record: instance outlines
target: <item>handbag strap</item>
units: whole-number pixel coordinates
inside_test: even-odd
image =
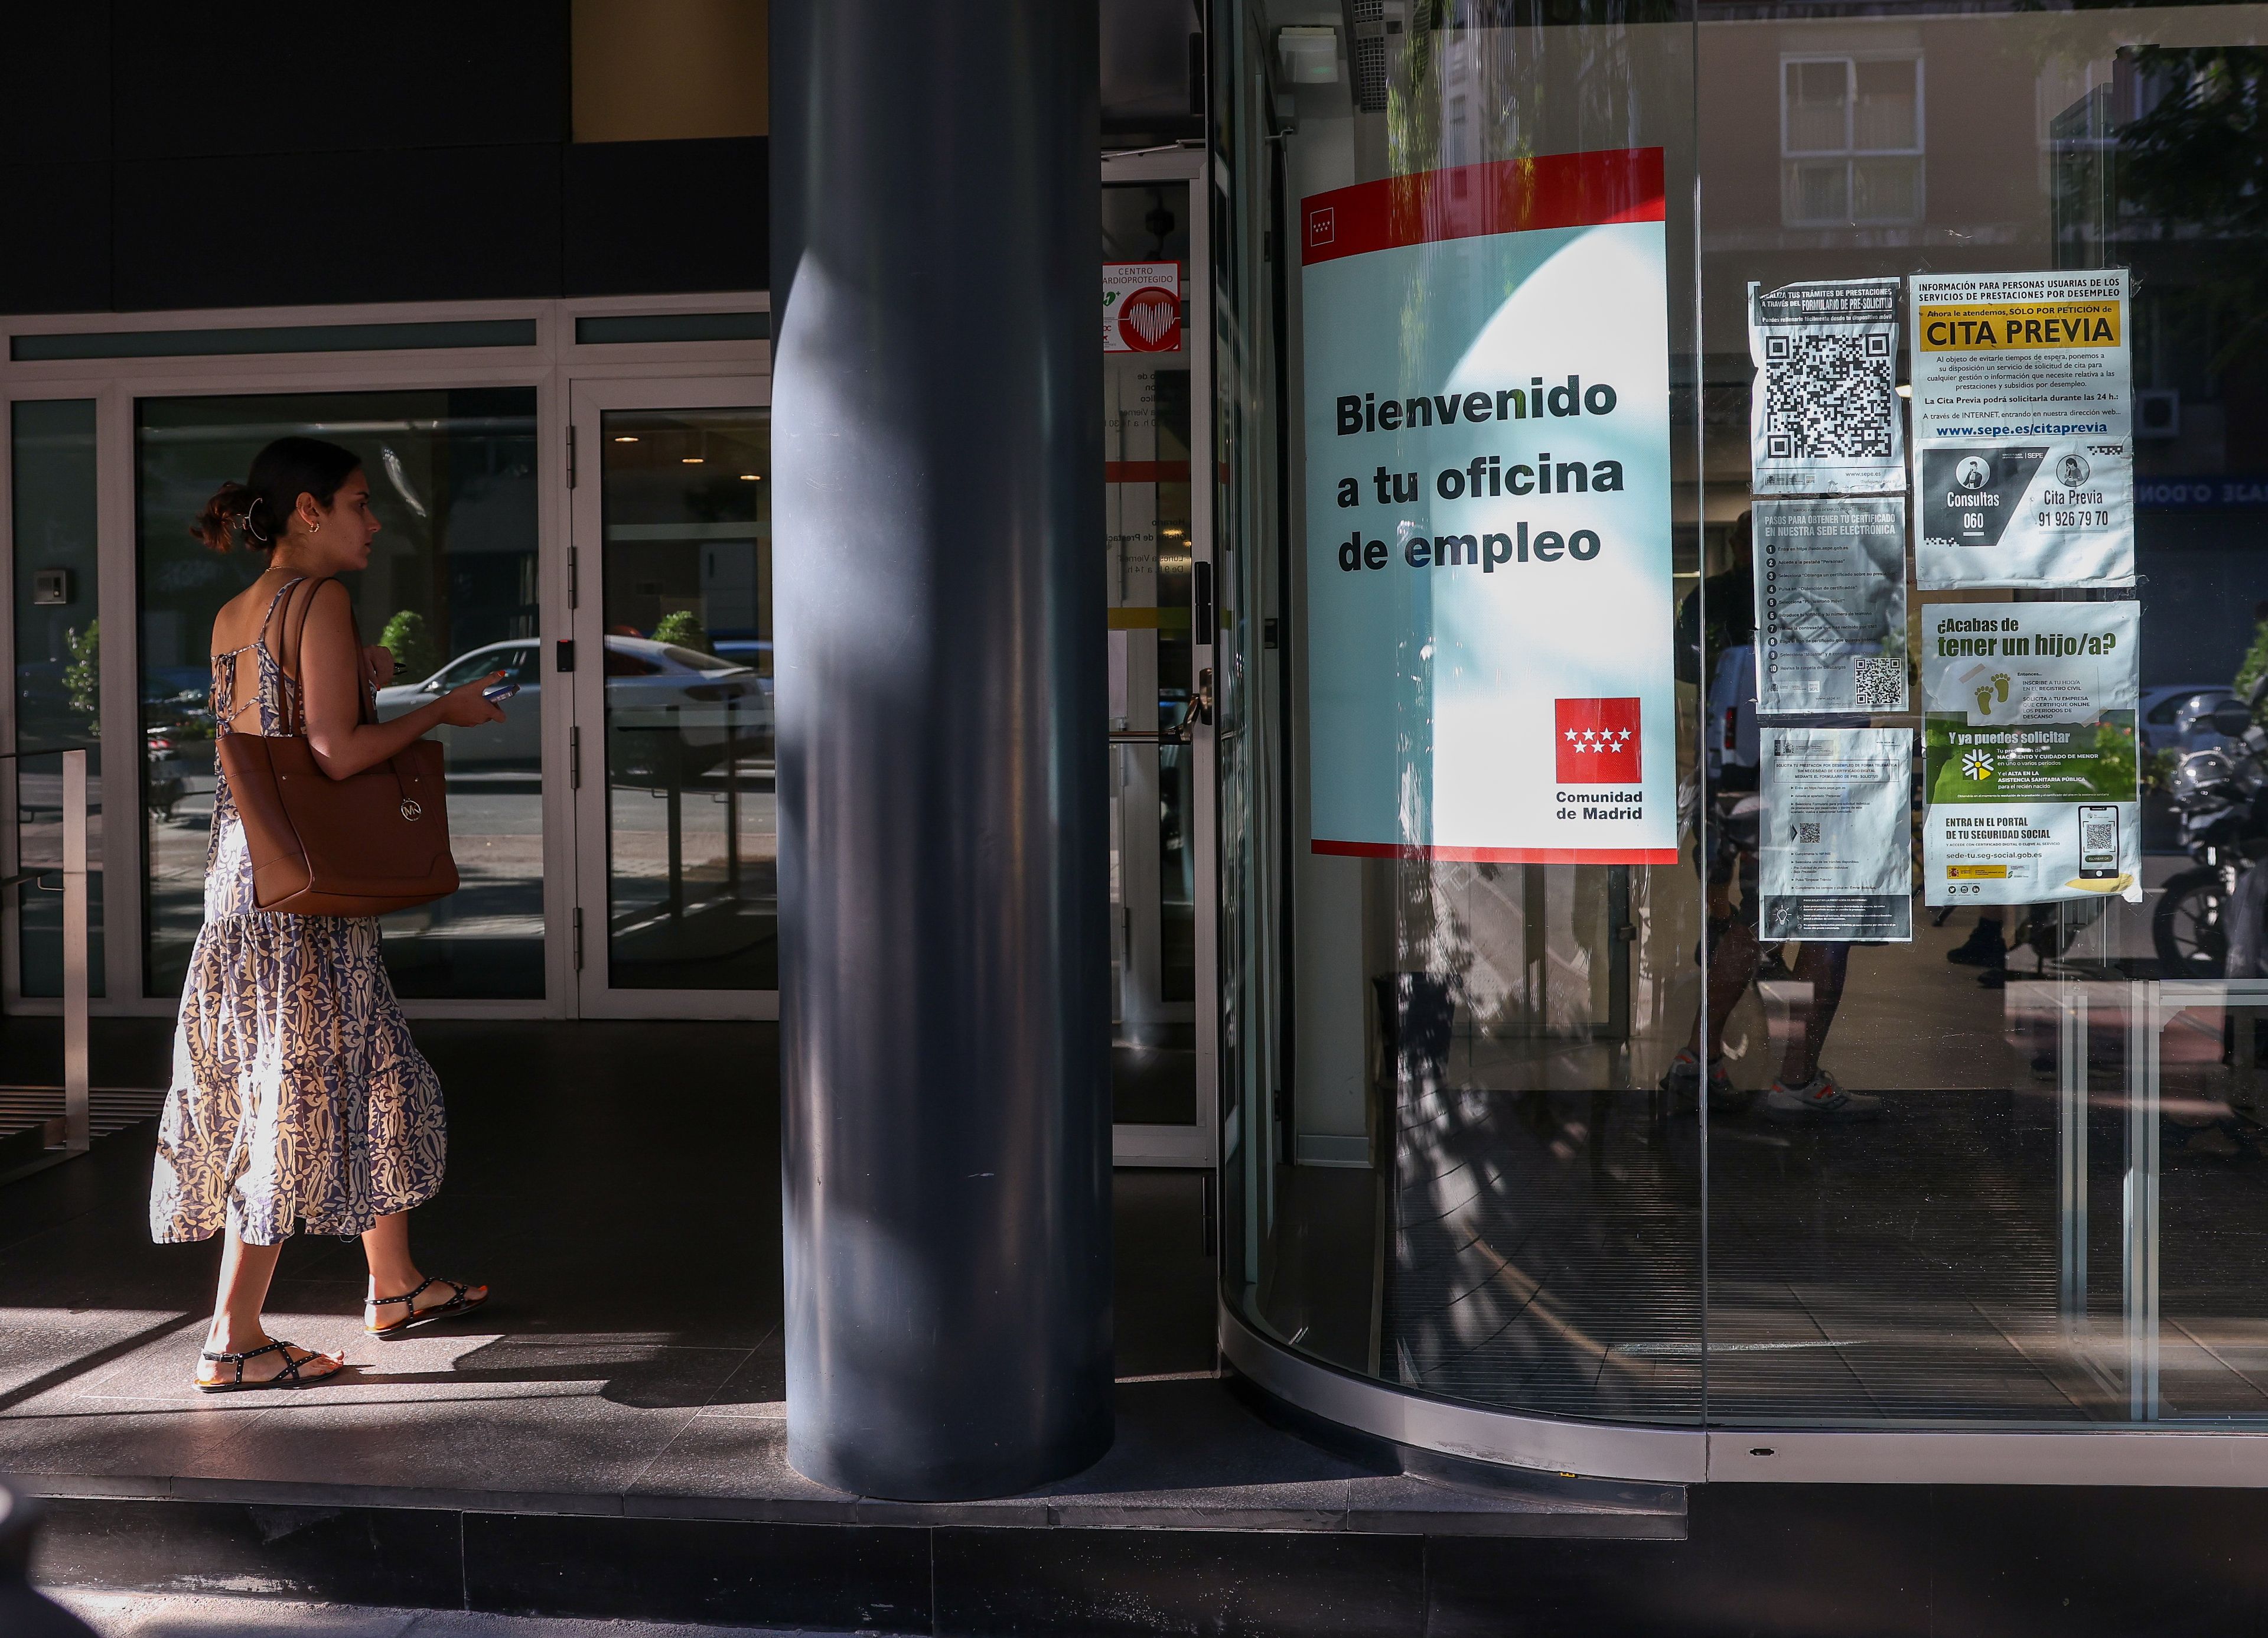
[[[284,729],[286,735],[305,737],[304,683],[299,680],[305,629],[316,594],[332,577],[307,577],[286,585],[282,598],[284,653],[277,655],[277,662],[291,686],[283,691],[290,697]],[[359,627],[350,599],[350,627],[353,638],[359,723],[376,724],[374,691],[363,672]],[[399,756],[387,759],[383,766],[394,775],[398,793],[406,803],[409,794]],[[297,619],[292,620],[292,605],[297,602]],[[302,586],[307,587],[304,596],[296,596]]]
[[[273,651],[285,685],[280,686],[285,735],[305,735],[305,684],[302,675],[305,629],[316,595],[331,577],[305,577],[286,584],[270,615],[270,623],[277,624],[281,647]],[[375,698],[362,669],[362,649],[358,623],[350,601],[350,628],[354,638],[358,723],[376,724]]]

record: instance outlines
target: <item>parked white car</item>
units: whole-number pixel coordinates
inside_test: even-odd
[[[464,743],[462,754],[454,742],[457,731],[445,727],[434,732],[450,749],[449,763],[454,767],[468,764],[519,765],[533,772],[540,765],[541,677],[537,639],[522,639],[485,646],[452,660],[424,680],[396,683],[376,692],[379,719],[386,721],[427,704],[434,697],[494,671],[504,671],[508,680],[519,683],[521,692],[504,705],[504,722],[478,729]]]
[[[2185,734],[2183,719],[2185,711],[2193,722],[2209,718],[2213,708],[2220,700],[2235,697],[2233,689],[2226,684],[2190,684],[2183,685],[2153,685],[2142,689],[2139,704],[2139,726],[2145,752],[2154,753],[2163,750],[2189,751],[2220,742],[2218,736],[2193,743]]]
[[[772,720],[769,680],[733,660],[649,638],[612,634],[604,638],[603,667],[609,720],[616,728],[674,728],[688,743],[722,745],[729,731],[741,740],[770,733]],[[540,765],[541,671],[539,639],[521,638],[490,644],[458,657],[423,681],[394,684],[377,692],[379,719],[389,719],[490,673],[500,671],[521,690],[504,705],[505,722],[464,732],[461,753],[454,742],[459,731],[443,727],[436,734],[451,745],[451,765],[515,766],[533,771]]]

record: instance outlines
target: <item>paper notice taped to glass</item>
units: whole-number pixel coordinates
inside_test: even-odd
[[[1906,486],[1903,410],[1896,393],[1899,282],[1894,278],[1796,284],[1769,291],[1749,284],[1749,338],[1756,374],[1751,401],[1752,489],[1756,494],[1903,494]]]
[[[1821,728],[1774,727],[1762,734],[1759,933],[1764,939],[1904,942],[1912,938],[1911,808],[1914,742],[1911,728]]]
[[[1912,389],[1917,584],[1926,590],[1975,587],[2132,586],[2135,576],[2128,273],[2110,269],[2021,274],[1915,275],[1911,281],[1913,337]]]
[[[2139,603],[2125,601],[1926,604],[1921,611],[1925,782],[1924,857],[1926,902],[1930,904],[2018,904],[2117,896],[2140,902],[2139,800],[2136,742]]]
[[[1764,716],[1833,712],[1904,712],[1907,708],[1905,504],[1902,497],[1829,500],[1758,500],[1754,513],[1757,689],[1757,712]]]

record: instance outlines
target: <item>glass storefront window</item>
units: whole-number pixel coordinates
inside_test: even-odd
[[[777,822],[774,771],[770,422],[762,409],[606,410],[601,420],[605,741],[608,789],[608,978],[621,989],[772,990],[777,988]]]
[[[85,400],[19,401],[12,406],[11,463],[13,488],[16,750],[34,754],[84,746],[89,749],[89,967],[92,994],[104,994],[101,845],[96,457],[96,403]],[[62,774],[57,756],[31,754],[9,767],[17,795],[17,850],[22,871],[60,869],[63,857]],[[24,883],[17,890],[21,992],[27,997],[60,997],[63,974],[63,896],[48,884]]]
[[[1327,21],[1308,6],[1246,0],[1219,33],[1216,136],[1229,162],[1219,264],[1223,608],[1244,610],[1224,671],[1220,768],[1226,1297],[1263,1337],[1401,1389],[1508,1412],[1665,1426],[1893,1428],[2258,1424],[2260,1300],[2238,1273],[2264,1245],[2260,912],[2268,733],[2244,726],[2268,640],[2268,577],[2250,556],[2268,492],[2268,337],[2256,108],[2268,85],[2261,6],[1921,11],[1808,4],[1718,13],[1591,4],[1509,15],[1414,0],[1404,32],[1352,24],[1332,84],[1282,72],[1276,30]],[[1660,479],[1644,523],[1667,548],[1609,615],[1568,631],[1488,614],[1510,573],[1545,597],[1576,536],[1457,520],[1497,477],[1572,491],[1570,454],[1645,414],[1669,431],[1582,503],[1616,519],[1643,462]],[[1604,257],[1544,315],[1520,296],[1548,275],[1506,246],[1569,225],[1663,222],[1658,314]],[[1602,349],[1638,324],[1662,336],[1647,397],[1583,402],[1568,367],[1482,377],[1577,335]],[[1530,697],[1575,749],[1533,767],[1517,713],[1466,732],[1479,671],[1537,667]],[[1562,849],[1458,843],[1450,816],[1488,831],[1540,777],[1575,824]],[[1582,796],[1585,751],[1667,832],[1609,857],[1624,811]],[[1850,323],[1750,333],[1757,304],[1800,284]],[[1582,191],[1659,153],[1658,218]],[[1836,653],[1850,693],[1798,697],[1798,654]],[[1354,259],[1403,245],[1424,274],[1372,290]],[[2016,291],[1981,343],[1958,290]],[[1658,697],[1588,681],[1623,663],[1665,674]],[[1427,471],[1416,451],[1454,422],[1466,445]],[[1488,218],[1484,189],[1531,214]]]
[[[1384,565],[1413,564],[1437,477],[1314,446],[1297,386],[1318,364],[1307,324],[1369,352],[1373,408],[1330,406],[1339,437],[1384,413],[1430,426],[1498,414],[1497,389],[1516,387],[1524,418],[1532,382],[1424,380],[1407,359],[1488,326],[1506,290],[1467,284],[1454,246],[1408,289],[1314,317],[1303,249],[1378,232],[1434,208],[1412,191],[1367,226],[1346,188],[1563,152],[1652,148],[1667,155],[1667,301],[1652,325],[1691,377],[1692,31],[1687,26],[1437,29],[1394,47],[1383,86],[1271,83],[1272,15],[1249,9],[1231,72],[1238,196],[1219,273],[1236,297],[1222,304],[1225,605],[1241,610],[1223,705],[1224,945],[1238,969],[1225,983],[1232,1124],[1224,1140],[1232,1206],[1247,1222],[1228,1264],[1233,1296],[1266,1330],[1337,1365],[1429,1393],[1567,1416],[1690,1424],[1702,1413],[1698,1133],[1650,1124],[1646,1094],[1695,1006],[1698,884],[1690,867],[1432,845],[1430,831],[1454,768],[1432,741],[1435,638],[1448,641],[1471,597],[1513,583],[1450,579],[1389,583]],[[1374,677],[1392,766],[1368,774],[1385,829],[1375,842],[1346,841],[1317,810],[1341,746],[1314,723],[1314,702],[1350,685],[1351,656],[1318,611],[1320,561],[1335,575],[1377,574],[1377,596],[1415,623]],[[1667,423],[1653,550],[1684,587],[1696,572],[1692,394],[1651,407]],[[1533,473],[1538,444],[1524,426],[1488,446]],[[1272,166],[1263,126],[1282,112],[1298,122]],[[1343,201],[1312,223],[1298,202],[1329,193]],[[1327,461],[1332,481],[1319,492],[1304,468]],[[1335,551],[1354,525],[1352,566]],[[1691,762],[1673,734],[1658,749]]]
[[[1120,344],[1104,352],[1107,528],[1110,727],[1115,733],[1174,730],[1188,714],[1192,681],[1191,358],[1196,339],[1188,334],[1190,188],[1178,180],[1102,188],[1103,263],[1112,298],[1138,310],[1117,316]],[[1195,793],[1190,749],[1182,744],[1117,742],[1110,746],[1114,1119],[1121,1123],[1189,1125],[1197,1117]]]
[[[149,994],[177,995],[201,917],[214,764],[209,659],[211,623],[219,607],[260,573],[264,559],[250,551],[217,557],[187,532],[221,482],[242,479],[254,454],[274,438],[298,433],[340,442],[364,458],[380,528],[367,570],[345,579],[366,642],[387,645],[398,662],[394,684],[379,695],[381,717],[412,709],[458,672],[508,669],[522,685],[502,727],[460,735],[445,729],[452,843],[464,886],[446,900],[385,919],[385,951],[395,987],[403,997],[540,998],[544,994],[543,907],[535,392],[519,387],[146,399],[136,403],[136,460],[147,876],[145,963]]]

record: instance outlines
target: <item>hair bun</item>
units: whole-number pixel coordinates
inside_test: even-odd
[[[322,440],[291,435],[273,441],[254,456],[247,482],[225,482],[206,504],[189,532],[215,551],[228,551],[239,542],[256,548],[271,548],[283,541],[298,503],[311,498],[318,507],[330,507],[339,489],[363,463],[352,452]]]
[[[208,502],[198,520],[191,526],[191,534],[216,552],[230,550],[239,531],[259,539],[250,523],[251,513],[260,505],[260,497],[248,486],[233,481],[224,483]]]

